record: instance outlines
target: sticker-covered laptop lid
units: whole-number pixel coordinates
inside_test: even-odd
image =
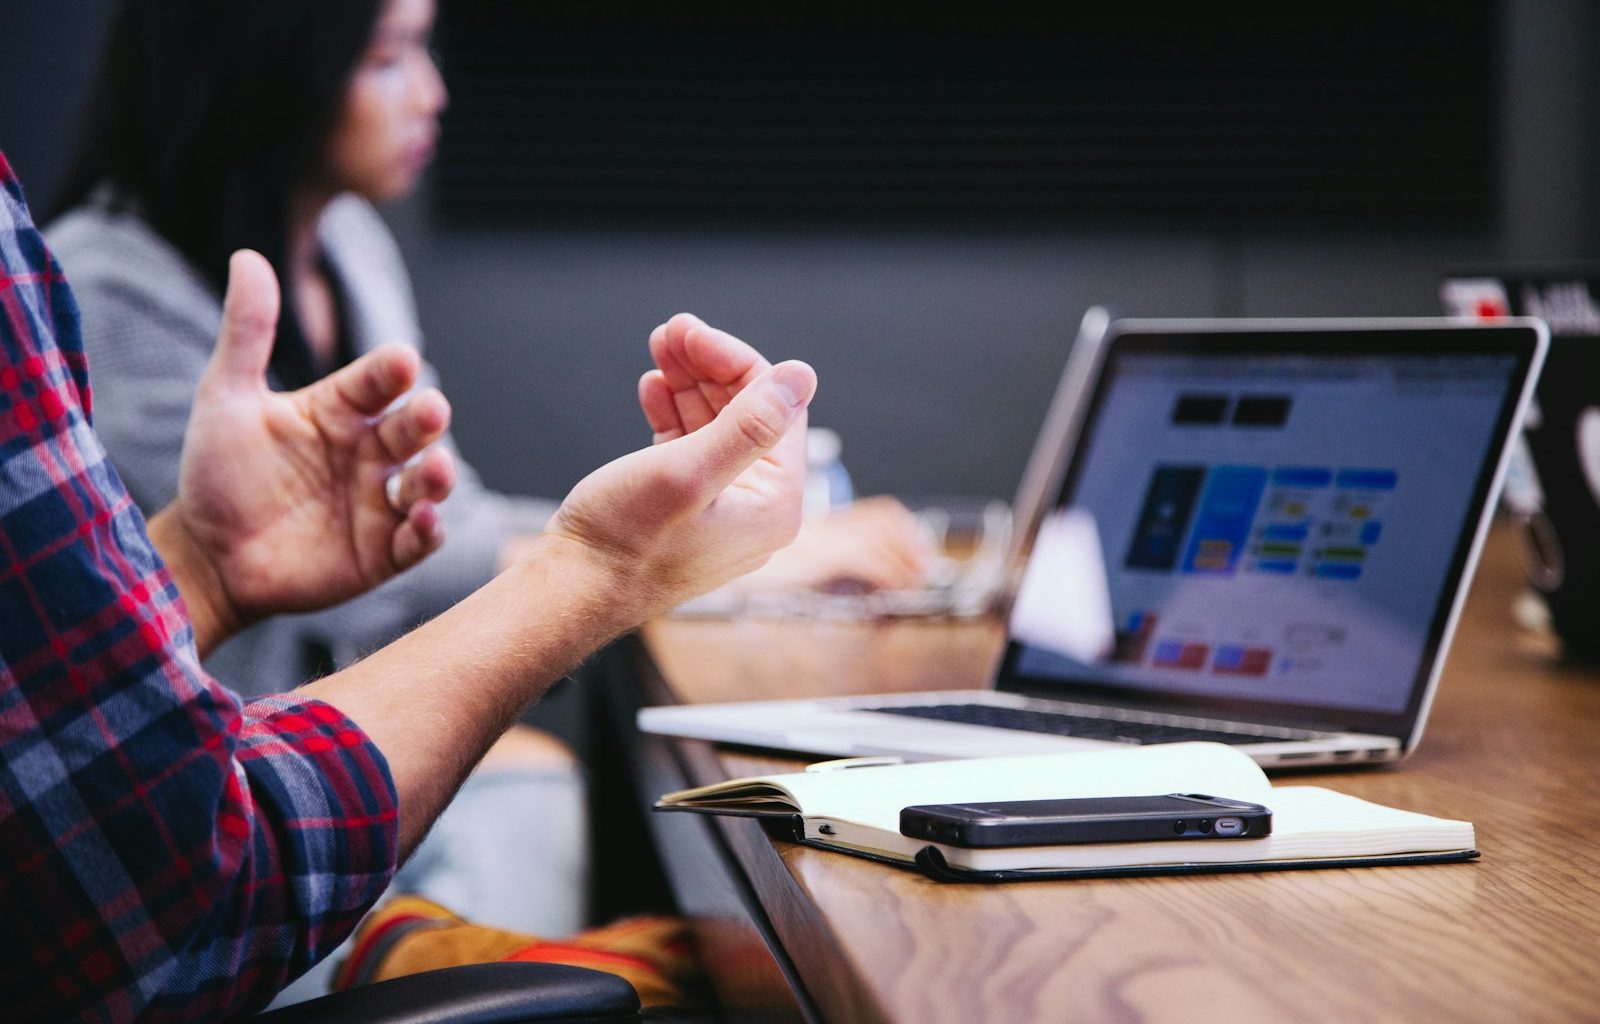
[[[1551,336],[1550,352],[1506,480],[1505,501],[1525,534],[1529,580],[1543,595],[1568,656],[1592,662],[1600,661],[1600,632],[1593,627],[1600,610],[1600,266],[1460,272],[1441,281],[1441,300],[1446,313],[1470,321],[1495,322],[1507,316],[1537,316],[1547,323]]]

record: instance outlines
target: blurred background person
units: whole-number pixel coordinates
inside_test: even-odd
[[[432,157],[447,95],[428,48],[435,8],[429,0],[217,4],[208,0],[150,3],[129,0],[118,10],[83,139],[49,231],[49,241],[77,283],[102,394],[97,418],[113,458],[142,507],[160,507],[174,489],[179,442],[194,384],[214,337],[225,254],[244,246],[266,254],[285,283],[283,316],[272,364],[274,385],[289,388],[316,379],[384,340],[423,343],[408,276],[392,238],[371,204],[405,197]],[[242,637],[217,656],[241,667],[263,692],[287,689],[447,607],[513,559],[554,509],[554,501],[493,493],[463,464],[463,478],[445,513],[451,541],[435,562],[367,600]],[[796,547],[764,571],[774,585],[801,587],[849,578],[879,588],[917,584],[927,556],[911,518],[881,499],[810,525]]]

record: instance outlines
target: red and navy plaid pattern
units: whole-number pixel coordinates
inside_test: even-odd
[[[7,1020],[202,1021],[255,1009],[341,941],[389,883],[396,861],[396,795],[383,756],[352,722],[326,704],[278,696],[246,705],[201,670],[187,610],[136,509],[90,428],[90,396],[76,307],[60,269],[31,223],[17,180],[0,154],[0,742],[0,1016]]]

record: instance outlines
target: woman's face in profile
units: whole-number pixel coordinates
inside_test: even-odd
[[[331,137],[328,169],[336,191],[354,191],[374,201],[393,200],[409,192],[433,156],[438,134],[438,118],[448,101],[445,87],[428,47],[435,15],[434,0],[387,0],[369,46],[351,77],[342,111]]]

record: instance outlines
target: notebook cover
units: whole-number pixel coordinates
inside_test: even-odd
[[[926,846],[917,854],[914,868],[937,882],[1000,882],[1112,877],[1133,877],[1251,872],[1466,862],[1480,858],[1479,850],[1387,855],[1351,858],[1329,858],[1161,865],[1117,866],[1094,868],[979,871],[951,866],[936,847]],[[913,867],[896,859],[871,857],[903,867]],[[810,842],[806,845],[837,849]]]

